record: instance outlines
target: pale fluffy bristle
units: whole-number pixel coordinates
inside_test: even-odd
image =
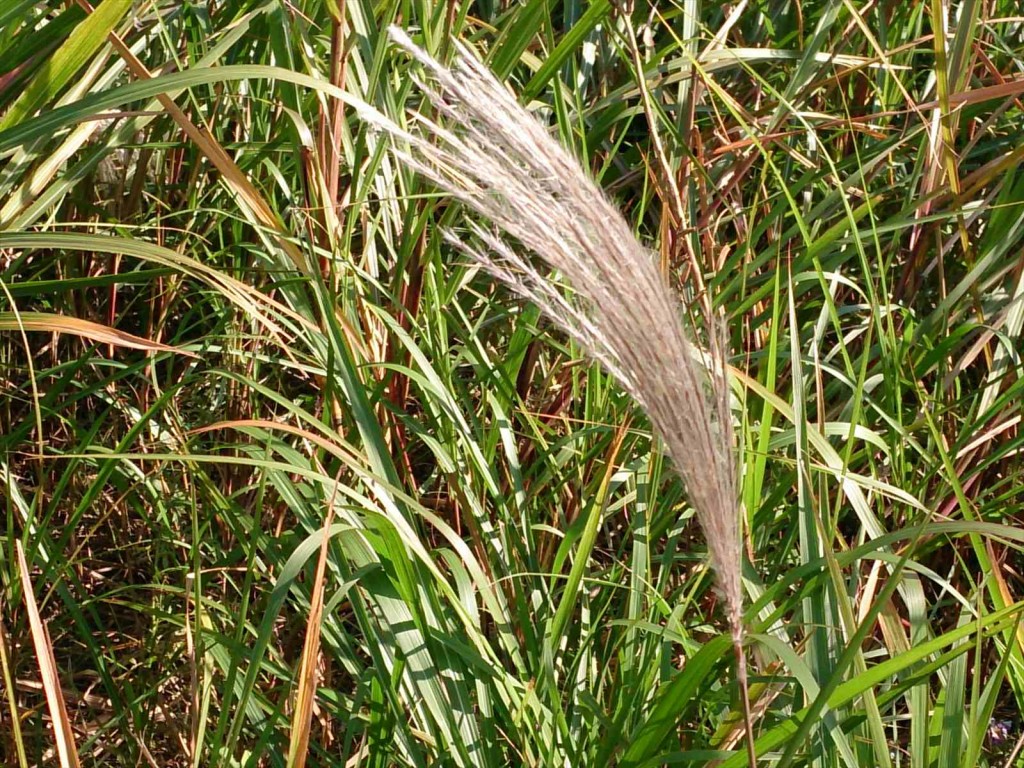
[[[438,122],[418,118],[418,129],[400,137],[410,145],[405,160],[494,225],[496,231],[474,226],[478,246],[470,246],[449,235],[450,240],[523,297],[535,303],[621,382],[647,413],[680,474],[705,535],[735,642],[742,640],[741,555],[731,420],[720,321],[707,316],[712,349],[710,367],[684,328],[680,304],[664,282],[649,252],[637,241],[623,217],[565,149],[532,117],[469,51],[459,45],[452,68],[443,67],[414,45],[403,31],[392,28],[392,37],[428,70],[430,81],[422,86],[439,114]],[[572,290],[572,300],[538,269],[531,257],[537,257],[559,273]]]

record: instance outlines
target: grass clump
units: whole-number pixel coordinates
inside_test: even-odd
[[[1022,272],[1021,28],[1014,3],[762,6],[546,4],[127,3],[65,4],[18,0],[0,9],[0,477],[3,498],[0,762],[13,765],[610,765],[1003,766],[1020,762],[1022,700],[1019,555]],[[743,639],[751,661],[749,691],[741,692],[730,650]],[[401,27],[411,59],[388,35]]]

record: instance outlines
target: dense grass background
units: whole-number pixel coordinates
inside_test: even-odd
[[[400,121],[427,112],[409,57],[388,43],[387,25],[398,24],[444,61],[455,37],[470,45],[607,190],[688,303],[707,293],[728,316],[744,529],[754,724],[761,763],[786,766],[1019,766],[1024,680],[1021,379],[1024,320],[1024,19],[1015,0],[680,3],[298,0],[200,2],[5,0],[0,10],[0,479],[3,500],[0,762],[6,765],[74,764],[57,746],[65,733],[84,766],[272,766],[300,764],[338,766],[746,765],[728,635],[688,498],[635,405],[564,337],[444,244],[441,229],[463,230],[467,214],[396,161],[389,141],[336,99],[343,88]],[[66,718],[44,696],[41,666],[62,689]],[[299,672],[308,628],[322,640],[314,664]],[[301,694],[320,681],[308,716]]]

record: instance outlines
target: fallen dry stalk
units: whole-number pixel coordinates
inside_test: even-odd
[[[472,247],[449,232],[446,238],[520,295],[540,306],[549,318],[573,337],[620,382],[645,410],[681,476],[706,537],[736,652],[744,708],[748,705],[743,640],[740,543],[731,418],[725,360],[725,331],[717,317],[706,315],[710,350],[705,356],[685,331],[679,302],[665,284],[647,250],[639,244],[620,213],[573,159],[464,46],[459,45],[452,69],[443,67],[414,45],[403,31],[392,28],[392,37],[431,73],[432,85],[421,85],[446,125],[417,115],[420,133],[398,132],[409,145],[405,161],[494,224],[496,231],[471,223],[474,234],[486,248]],[[572,299],[524,255],[529,251],[559,273],[571,289]]]

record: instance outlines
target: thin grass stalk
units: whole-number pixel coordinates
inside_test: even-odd
[[[702,351],[683,325],[681,303],[665,284],[649,252],[637,241],[623,217],[576,162],[463,45],[457,43],[453,66],[445,68],[413,44],[405,32],[392,27],[391,37],[428,71],[433,82],[420,85],[447,126],[419,114],[413,118],[420,131],[397,133],[409,146],[400,152],[403,160],[495,226],[468,225],[480,245],[471,245],[450,231],[446,239],[521,296],[534,303],[602,364],[646,411],[687,488],[688,496],[704,531],[735,650],[751,765],[755,764],[743,640],[741,573],[742,559],[726,359],[726,328],[711,311],[704,311],[708,350]],[[570,295],[537,266],[524,252],[532,253],[560,275],[570,289]]]
[[[19,768],[28,768],[28,761],[21,729],[21,711],[19,707],[14,685],[15,678],[10,658],[7,651],[8,644],[6,628],[0,610],[0,672],[2,676],[10,718],[9,723],[10,734],[9,739],[13,743],[17,756]]]

